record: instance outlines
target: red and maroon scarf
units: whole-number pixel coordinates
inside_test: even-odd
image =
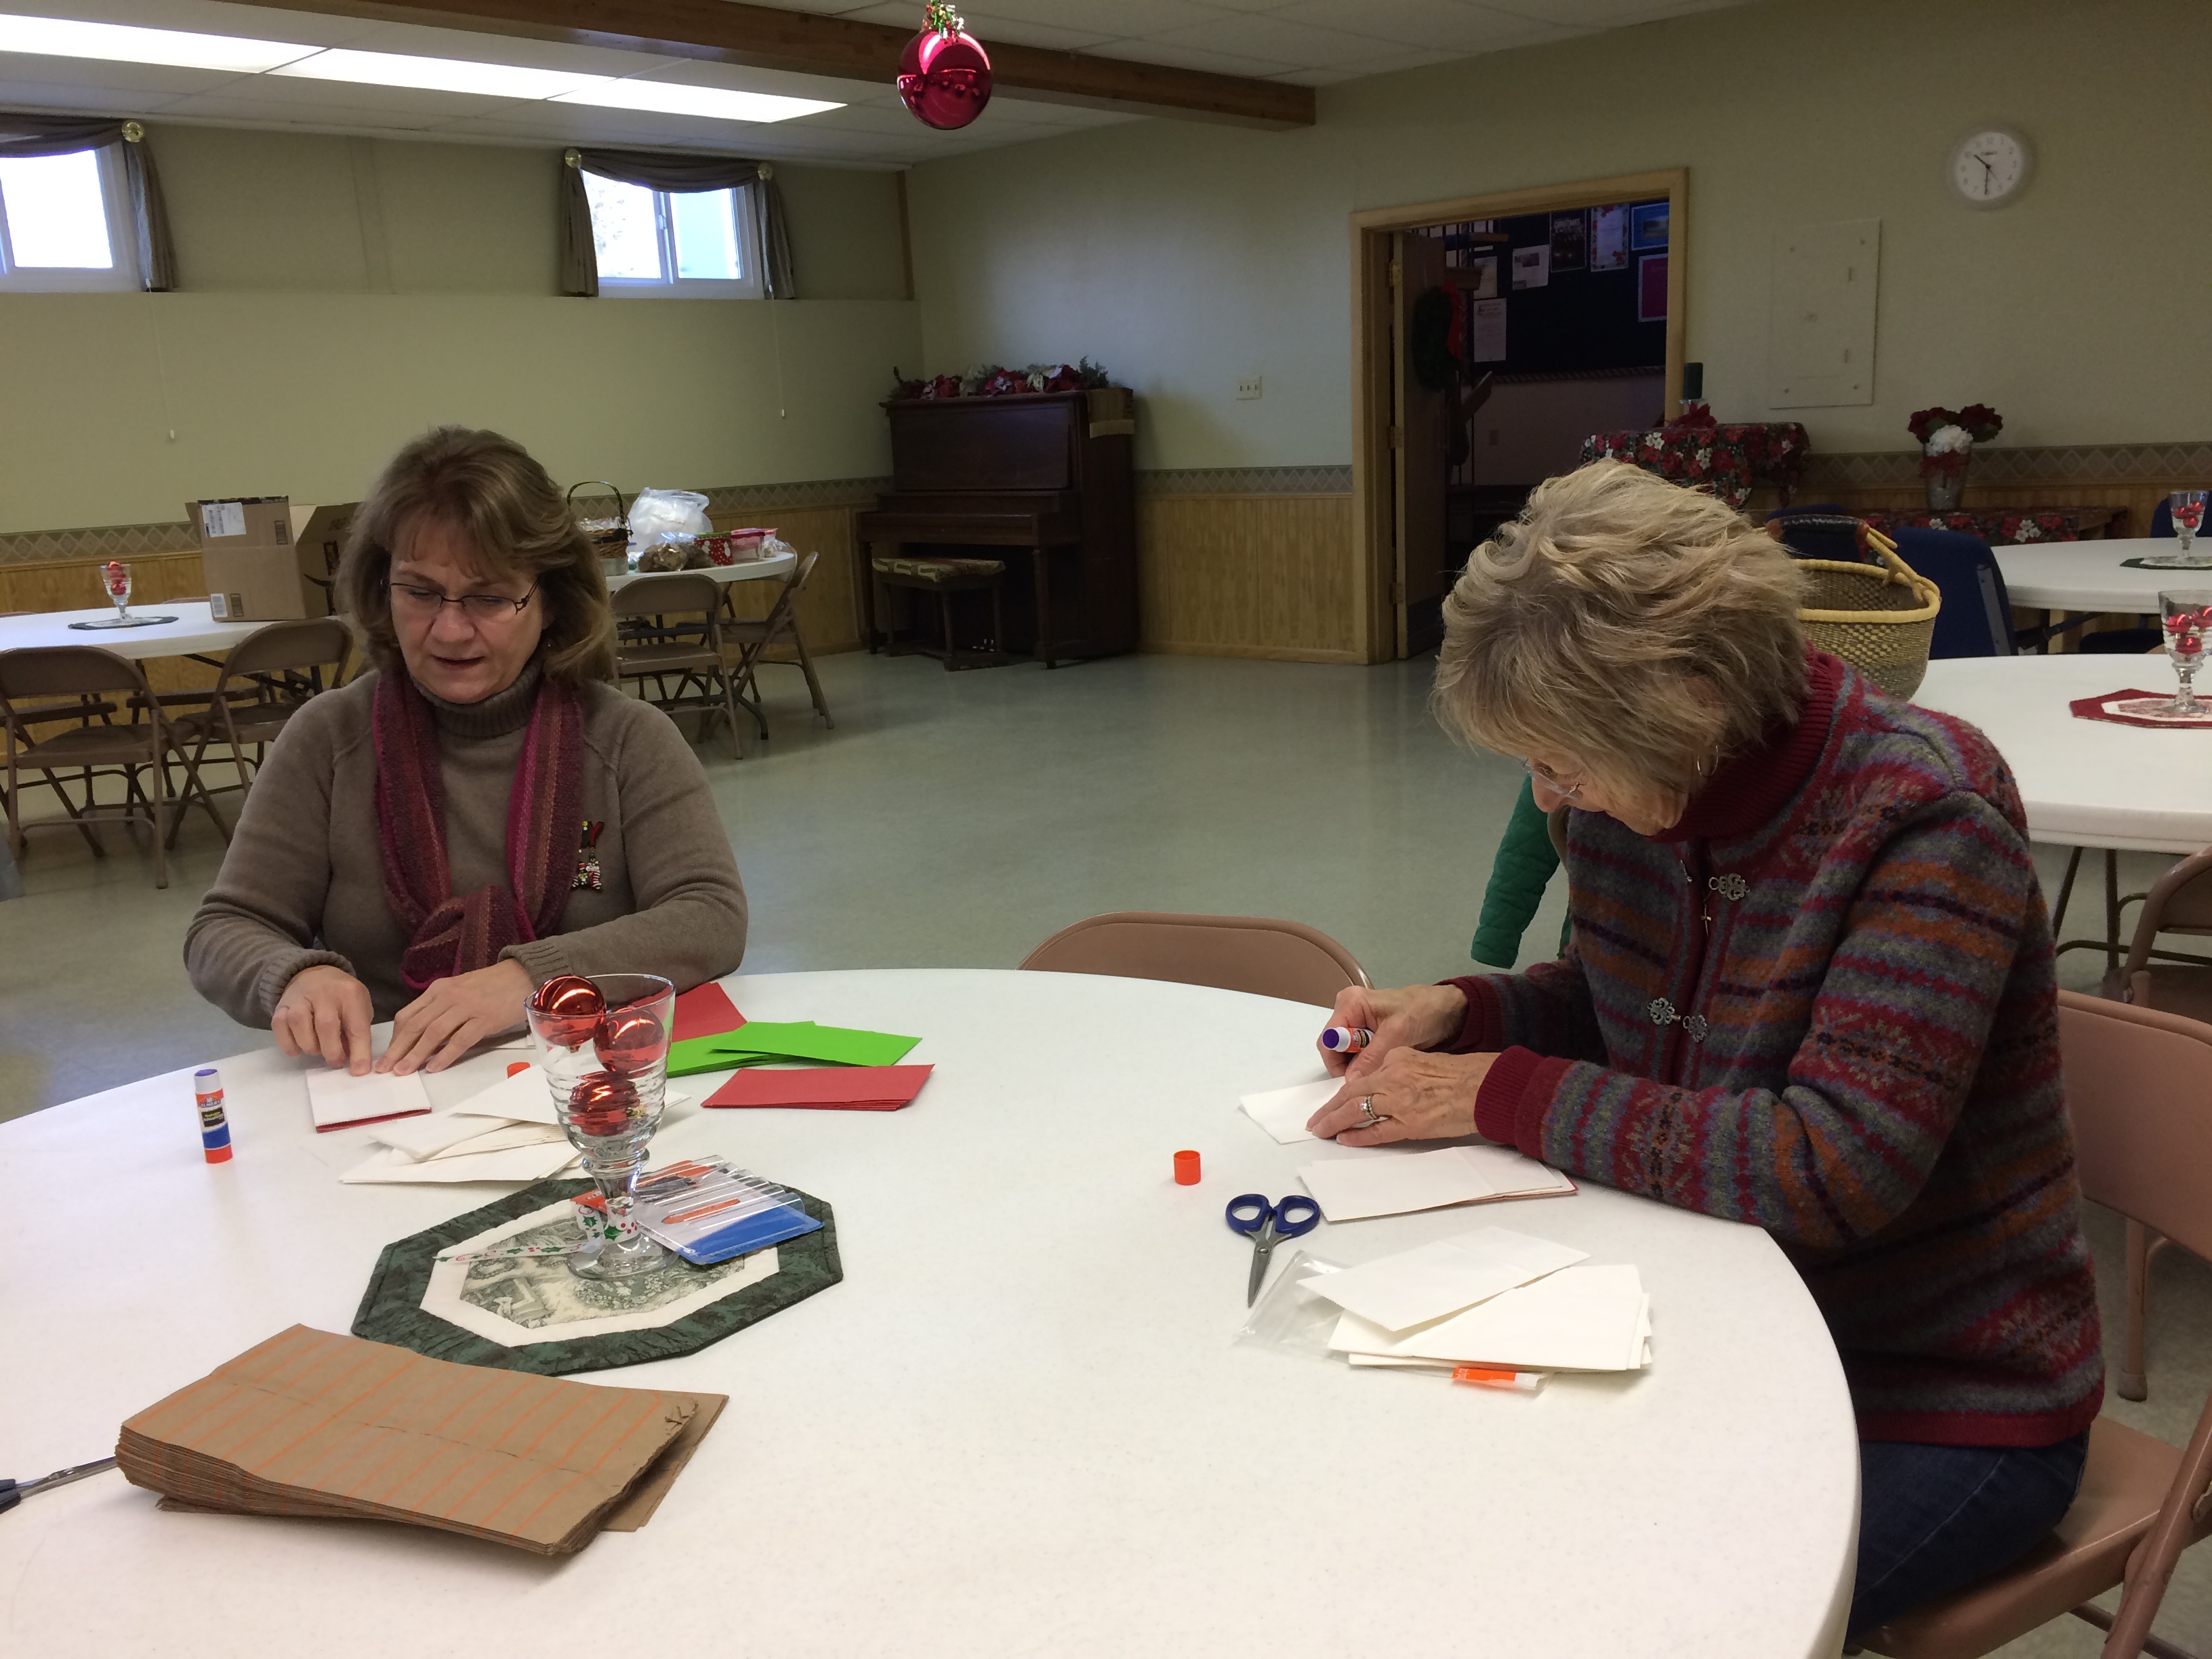
[[[540,685],[511,787],[505,838],[507,886],[486,885],[465,896],[454,896],[447,844],[440,742],[434,711],[405,672],[380,674],[374,700],[374,739],[378,767],[376,793],[386,902],[411,936],[401,962],[401,977],[410,988],[422,991],[436,980],[492,966],[506,947],[556,932],[573,885],[575,861],[573,840],[580,817],[582,707],[574,692],[548,679]]]

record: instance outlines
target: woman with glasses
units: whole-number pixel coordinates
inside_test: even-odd
[[[483,1039],[519,1026],[533,988],[558,975],[648,970],[686,988],[735,969],[744,952],[747,905],[730,844],[699,763],[667,715],[613,686],[615,628],[599,565],[550,477],[519,445],[492,432],[442,427],[410,443],[393,459],[354,516],[336,591],[374,670],[307,702],[286,726],[253,781],[221,872],[187,930],[185,957],[196,988],[242,1023],[270,1028],[286,1054],[313,1054],[360,1074],[371,1068],[370,1023],[395,1022],[379,1070],[440,1070]]]
[[[1829,1324],[1854,1401],[1862,1445],[1862,1516],[1852,1632],[2006,1566],[2045,1534],[2073,1500],[2103,1388],[2097,1313],[2061,1082],[2052,939],[2012,775],[1978,730],[1889,697],[1801,635],[1799,573],[1781,546],[1715,500],[1607,460],[1541,485],[1520,518],[1474,552],[1449,600],[1433,701],[1443,723],[1478,745],[1523,758],[1537,806],[1566,806],[1571,940],[1556,963],[1428,986],[1344,992],[1331,1022],[1376,1031],[1344,1082],[1309,1127],[1354,1146],[1480,1133],[1579,1176],[1769,1231],[1797,1267]]]

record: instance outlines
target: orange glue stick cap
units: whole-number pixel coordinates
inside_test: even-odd
[[[507,1066],[505,1075],[509,1078],[531,1068],[531,1062],[525,1060],[510,1062]]]
[[[1197,1185],[1200,1180],[1200,1155],[1195,1150],[1183,1150],[1174,1153],[1174,1179],[1178,1185]]]

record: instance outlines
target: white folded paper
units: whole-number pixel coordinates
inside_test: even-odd
[[[576,1159],[577,1155],[564,1140],[416,1161],[395,1149],[385,1148],[338,1177],[345,1183],[453,1183],[474,1182],[526,1182],[544,1179],[561,1172]]]
[[[420,1073],[405,1074],[371,1072],[360,1077],[337,1068],[307,1072],[306,1079],[313,1123],[319,1132],[394,1118],[429,1113],[433,1108]]]
[[[1378,1328],[1396,1334],[1432,1322],[1587,1259],[1589,1253],[1503,1227],[1486,1226],[1310,1281],[1310,1290]]]
[[[462,1101],[453,1109],[454,1115],[495,1118],[557,1126],[557,1117],[545,1073],[532,1066],[507,1077]]]
[[[1319,1139],[1307,1132],[1306,1122],[1341,1086],[1342,1079],[1328,1078],[1285,1089],[1245,1096],[1240,1098],[1241,1109],[1276,1140],[1285,1144]]]
[[[1639,1369],[1649,1363],[1649,1301],[1634,1266],[1578,1266],[1564,1269],[1437,1322],[1399,1335],[1349,1312],[1340,1316],[1329,1346],[1340,1352],[1540,1370],[1618,1370]]]
[[[1299,1166],[1297,1174],[1331,1223],[1462,1204],[1510,1199],[1572,1195],[1574,1183],[1559,1172],[1506,1146],[1449,1146],[1427,1152],[1396,1152],[1386,1157],[1337,1158]]]

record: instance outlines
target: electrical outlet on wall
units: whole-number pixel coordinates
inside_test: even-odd
[[[1239,379],[1237,386],[1237,398],[1240,400],[1249,400],[1260,399],[1262,396],[1262,376],[1255,374]]]

